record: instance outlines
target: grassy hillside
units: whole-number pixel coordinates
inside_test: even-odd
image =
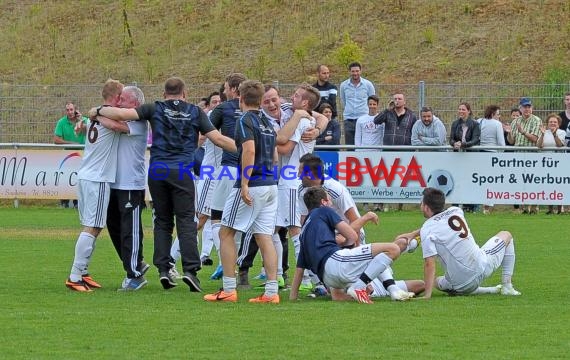
[[[20,1],[6,0],[0,2],[0,50],[0,80],[10,84],[55,84],[100,83],[109,76],[126,82],[161,83],[167,76],[178,75],[193,83],[218,83],[229,71],[241,71],[254,78],[290,82],[312,80],[314,66],[321,62],[330,64],[334,81],[338,82],[347,77],[346,63],[355,58],[364,64],[364,76],[378,83],[414,83],[421,79],[434,82],[498,83],[567,82],[570,77],[570,63],[566,60],[570,49],[570,2],[566,0],[532,0],[523,2],[512,0],[384,0],[324,1],[274,0],[252,1],[236,0],[160,1],[156,0],[88,1]]]

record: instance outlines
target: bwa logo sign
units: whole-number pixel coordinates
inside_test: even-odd
[[[339,157],[337,151],[315,151],[314,154],[320,157],[324,164],[324,170],[327,175],[338,181],[338,169]]]

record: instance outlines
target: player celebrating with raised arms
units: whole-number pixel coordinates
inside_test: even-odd
[[[490,239],[480,248],[476,243],[461,209],[453,206],[445,209],[445,195],[440,190],[433,188],[426,188],[423,192],[423,197],[420,207],[426,219],[420,231],[423,253],[425,290],[423,298],[430,299],[434,287],[442,291],[455,295],[462,295],[495,292],[499,292],[504,295],[521,295],[513,287],[511,280],[514,270],[515,260],[514,239],[509,231],[501,231]],[[502,267],[502,285],[490,288],[480,288],[479,285],[499,267]],[[436,258],[444,266],[445,274],[436,278]]]

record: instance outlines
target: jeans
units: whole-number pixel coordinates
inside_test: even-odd
[[[354,145],[355,143],[355,128],[356,120],[354,119],[346,119],[343,121],[344,127],[344,134],[345,144],[348,145]]]

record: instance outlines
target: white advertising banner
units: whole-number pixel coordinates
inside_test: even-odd
[[[428,186],[439,188],[446,194],[448,203],[491,204],[543,204],[570,205],[570,171],[565,164],[570,154],[541,152],[535,153],[493,152],[409,152],[395,151],[343,152],[321,151],[317,153],[324,159],[327,172],[347,186],[356,202],[401,203],[419,203],[424,188]],[[77,172],[81,163],[82,150],[0,149],[0,198],[17,199],[73,199],[77,197]]]
[[[77,199],[77,174],[82,160],[83,150],[77,150],[19,149],[0,149],[0,198],[16,199]],[[148,162],[148,151],[147,153],[147,164]]]
[[[565,205],[570,204],[570,171],[567,166],[568,154],[540,152],[536,153],[489,152],[344,152],[338,153],[338,162],[335,166],[329,157],[326,161],[328,169],[336,167],[335,175],[340,182],[347,186],[355,200],[359,202],[402,203],[419,203],[422,191],[425,187],[435,187],[440,189],[446,194],[448,203],[491,204],[550,204]]]

